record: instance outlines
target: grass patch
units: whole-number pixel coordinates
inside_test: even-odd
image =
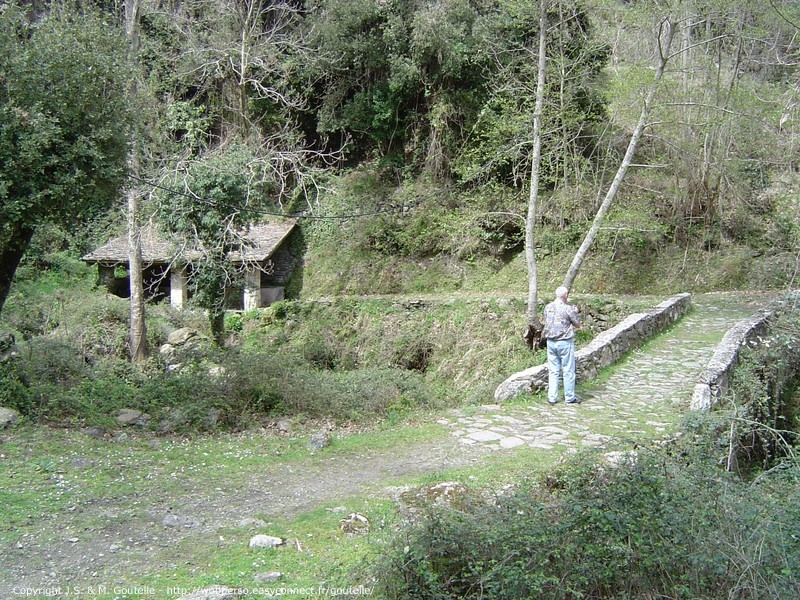
[[[322,596],[324,589],[346,588],[360,584],[370,586],[369,581],[354,582],[354,575],[360,572],[366,576],[362,566],[377,559],[393,534],[398,515],[393,501],[382,499],[357,498],[350,501],[346,507],[335,505],[324,506],[289,521],[271,520],[260,532],[286,536],[286,545],[271,549],[250,549],[247,543],[256,531],[240,528],[219,531],[216,542],[198,547],[195,541],[184,541],[179,549],[181,555],[193,557],[189,564],[180,564],[147,578],[147,584],[159,589],[174,586],[190,589],[214,585],[254,589],[271,590],[274,595],[280,595],[280,590],[288,588],[314,590],[313,596]],[[369,515],[370,532],[363,536],[348,536],[340,530],[339,521],[351,512]],[[281,573],[280,579],[266,583],[258,577],[268,573]]]
[[[514,484],[543,473],[561,460],[564,455],[563,447],[547,450],[519,447],[512,453],[499,453],[490,455],[468,466],[442,470],[405,482],[406,485],[418,485],[433,484],[443,481],[457,481],[476,490],[494,492],[500,490],[505,486]]]
[[[3,470],[0,497],[5,500],[0,506],[0,535],[9,544],[24,533],[37,529],[35,515],[51,515],[96,502],[123,502],[135,496],[152,500],[189,493],[200,483],[210,488],[222,487],[235,489],[242,486],[253,473],[269,465],[297,464],[306,469],[320,468],[331,457],[356,455],[369,451],[379,451],[405,444],[423,443],[443,436],[443,429],[435,424],[416,427],[406,426],[365,434],[334,437],[332,446],[322,454],[313,455],[308,446],[309,434],[290,437],[267,436],[256,433],[166,438],[132,434],[124,439],[96,439],[78,431],[30,426],[16,428],[12,434],[4,434],[2,453]]]
[[[104,530],[109,521],[97,507],[111,510],[129,524],[154,518],[151,513],[157,506],[175,506],[179,499],[203,489],[245,489],[253,474],[278,464],[313,474],[336,458],[357,459],[373,452],[390,452],[394,448],[428,444],[446,434],[443,427],[427,423],[335,437],[331,448],[312,455],[306,445],[308,435],[287,438],[245,434],[166,439],[134,434],[118,441],[93,439],[82,432],[25,426],[4,434],[0,518],[0,536],[5,547],[34,540],[56,545],[71,535],[81,540],[76,548]],[[314,587],[345,587],[369,582],[361,566],[376,559],[386,548],[400,519],[396,503],[386,491],[386,485],[405,486],[457,479],[477,488],[497,488],[558,458],[556,452],[548,455],[524,451],[516,455],[491,456],[468,467],[442,470],[433,474],[378,481],[341,502],[329,501],[293,518],[271,517],[256,510],[251,516],[264,519],[268,526],[255,529],[228,526],[200,535],[188,535],[179,545],[138,556],[148,566],[144,572],[115,572],[114,580],[127,582],[123,587],[150,586],[159,590],[178,587],[190,589],[215,584],[249,588]],[[364,537],[348,537],[339,530],[339,520],[352,511],[369,517],[372,531]],[[289,538],[287,546],[272,550],[252,550],[246,544],[256,532]],[[254,579],[257,574],[274,571],[284,573],[278,583],[266,585]],[[139,598],[147,595],[108,593],[97,598]],[[54,531],[48,524],[52,518],[59,518],[64,526]],[[154,534],[162,529],[157,520],[151,526]]]

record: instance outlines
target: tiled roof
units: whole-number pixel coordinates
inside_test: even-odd
[[[296,219],[287,218],[251,226],[244,237],[253,245],[246,248],[244,252],[232,252],[229,257],[234,262],[254,261],[262,262],[269,258],[296,226]],[[181,245],[177,240],[170,240],[160,233],[152,223],[142,228],[141,234],[142,246],[142,259],[144,263],[169,263],[179,252]],[[106,244],[83,256],[82,260],[88,263],[128,263],[128,236],[124,235],[111,240]],[[193,252],[189,251],[183,254],[190,257]]]

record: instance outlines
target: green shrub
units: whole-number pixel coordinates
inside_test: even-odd
[[[64,421],[75,420],[94,425],[113,425],[113,412],[123,408],[131,408],[138,409],[141,405],[137,388],[124,381],[112,379],[86,379],[70,389],[57,392],[52,394],[45,404],[47,417],[50,421],[56,419]]]
[[[393,414],[403,413],[415,409],[425,409],[443,405],[446,401],[446,394],[426,382],[420,374],[387,368],[370,368],[347,372],[322,371],[300,367],[287,377],[272,379],[274,397],[279,398],[277,411],[284,414],[356,420],[379,420]]]
[[[741,349],[739,362],[733,373],[729,398],[719,404],[720,409],[733,412],[737,418],[729,436],[733,435],[737,462],[739,466],[767,466],[796,443],[798,405],[795,397],[798,386],[800,367],[800,310],[796,304],[799,299],[790,297],[785,307],[770,324],[768,337],[753,347]]]
[[[20,368],[26,379],[33,384],[41,383],[67,388],[74,386],[87,377],[89,370],[89,366],[80,351],[73,345],[59,339],[50,339],[38,337],[29,342],[20,352]]]
[[[187,355],[181,370],[163,371],[154,360],[143,372],[122,359],[107,356],[88,364],[79,349],[63,342],[38,338],[26,346],[22,357],[12,366],[5,366],[0,374],[0,399],[4,405],[15,408],[34,419],[111,426],[113,413],[123,407],[149,413],[151,429],[167,431],[192,431],[246,428],[264,418],[279,415],[302,415],[324,418],[376,420],[415,409],[441,406],[448,399],[443,389],[426,382],[422,374],[394,368],[371,368],[354,371],[322,369],[298,354],[252,350],[215,350]]]
[[[5,364],[0,364],[0,406],[17,410],[23,415],[31,417],[35,415],[37,404],[35,400],[35,396],[28,385],[17,364],[13,361]]]
[[[241,314],[237,313],[229,313],[225,315],[225,327],[226,331],[241,333],[243,330],[243,319]]]
[[[787,488],[785,475],[768,476],[757,486],[726,476],[705,460],[686,464],[686,453],[638,448],[637,453],[621,454],[621,466],[612,466],[598,454],[583,454],[538,484],[527,484],[516,491],[454,510],[437,509],[401,534],[392,553],[378,565],[382,590],[387,598],[482,598],[505,599],[540,598],[644,598],[797,597],[800,585],[795,575],[800,567],[800,527],[796,480]],[[792,478],[800,474],[797,463],[790,465]]]

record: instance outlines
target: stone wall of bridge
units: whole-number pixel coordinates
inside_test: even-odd
[[[798,297],[791,295],[784,299],[778,300],[738,323],[726,332],[722,340],[717,346],[712,357],[698,379],[694,389],[690,406],[692,410],[708,410],[718,402],[720,398],[724,397],[730,388],[731,377],[738,363],[741,349],[746,345],[753,346],[758,344],[769,335],[769,322],[783,306],[787,300]]]

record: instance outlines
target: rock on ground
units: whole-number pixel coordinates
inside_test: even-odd
[[[251,548],[272,548],[284,545],[286,540],[282,538],[268,535],[259,534],[250,539],[249,546]]]
[[[137,410],[131,409],[120,409],[115,415],[115,420],[119,425],[124,426],[136,425],[141,426],[146,426],[150,418],[150,416]]]
[[[370,531],[370,522],[367,517],[358,513],[351,513],[350,515],[340,520],[340,528],[346,535],[354,535],[365,534]]]
[[[181,596],[178,600],[235,600],[243,597],[233,589],[222,586],[211,586],[213,587],[206,588],[193,592],[189,595]]]
[[[187,343],[192,338],[199,336],[199,331],[186,327],[185,328],[181,328],[174,331],[169,334],[167,342],[174,346],[179,346]]]
[[[266,522],[260,519],[254,518],[244,518],[237,523],[237,527],[247,528],[260,527],[266,527]]]
[[[190,517],[174,515],[166,515],[162,521],[162,525],[166,527],[198,527],[201,525],[200,521],[194,518]]]
[[[315,434],[311,437],[308,445],[310,449],[314,452],[321,450],[331,445],[332,438],[331,434],[327,431],[322,431]]]
[[[0,407],[0,429],[11,427],[15,425],[19,421],[20,413],[15,410],[7,408]]]

